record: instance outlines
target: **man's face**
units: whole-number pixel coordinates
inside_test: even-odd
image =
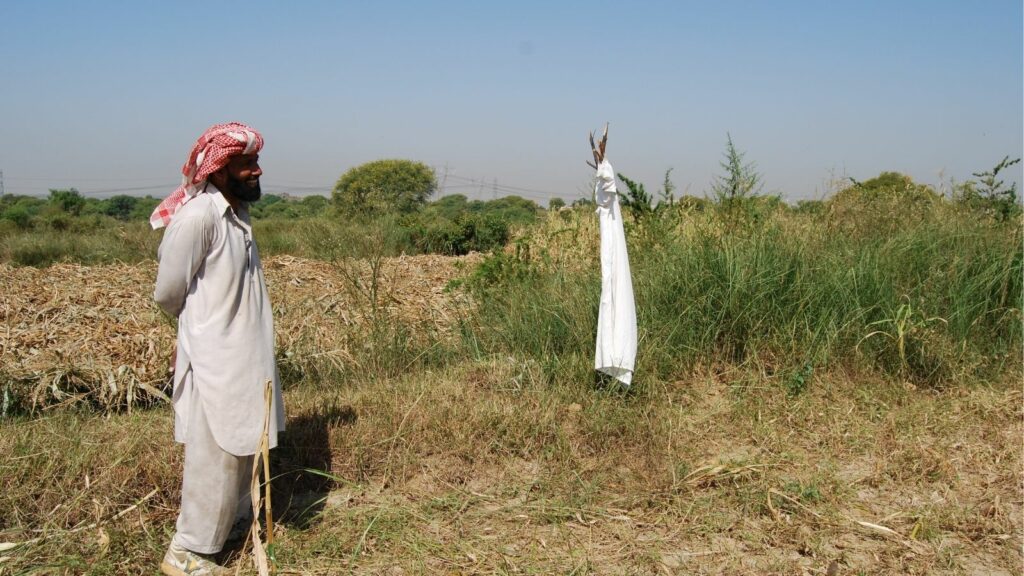
[[[261,189],[259,179],[263,172],[258,163],[259,158],[258,154],[243,154],[232,157],[225,167],[226,184],[227,192],[240,200],[247,202],[253,202],[261,198]]]

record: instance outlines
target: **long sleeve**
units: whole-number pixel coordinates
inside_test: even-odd
[[[162,309],[170,315],[176,317],[181,313],[192,280],[199,271],[212,242],[214,227],[205,214],[181,214],[173,220],[166,231],[158,252],[159,265],[154,293],[154,299]]]

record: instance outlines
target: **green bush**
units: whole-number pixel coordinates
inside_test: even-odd
[[[102,201],[100,212],[106,215],[122,221],[130,220],[137,205],[141,199],[137,197],[125,195],[117,195]]]
[[[972,174],[979,180],[966,182],[956,188],[954,192],[955,199],[961,204],[972,210],[1004,222],[1019,218],[1022,212],[1021,205],[1017,196],[1017,183],[1013,182],[1008,187],[998,176],[1001,171],[1020,162],[1020,158],[1012,160],[1007,156],[991,170]]]
[[[903,229],[917,227],[928,221],[934,220],[936,214],[948,208],[942,196],[929,186],[915,183],[910,177],[894,172],[884,172],[877,177],[863,182],[852,181],[852,185],[840,191],[826,202],[829,225],[838,232],[859,237],[874,237],[881,233],[895,233]]]
[[[73,215],[79,215],[82,211],[86,204],[86,199],[74,188],[64,190],[51,189],[48,201],[50,205],[65,213]]]
[[[510,235],[508,223],[493,215],[464,212],[455,215],[452,219],[441,218],[424,215],[404,220],[403,225],[410,230],[410,239],[418,252],[437,253],[451,255],[463,255],[474,251],[481,252],[493,250],[506,244]]]
[[[47,207],[47,201],[39,198],[17,195],[4,195],[0,197],[0,219],[7,220],[13,222],[22,230],[26,230],[32,227],[34,218]]]
[[[340,177],[332,193],[332,202],[339,213],[353,215],[375,215],[391,213],[407,213],[415,211],[423,207],[429,197],[435,192],[437,185],[433,170],[422,163],[409,160],[390,159],[374,161],[352,168]]]
[[[130,221],[148,222],[149,219],[152,213],[162,200],[158,198],[154,198],[150,196],[147,196],[139,199],[134,203],[130,216]]]
[[[29,211],[25,206],[18,205],[14,205],[0,213],[0,219],[1,219],[11,222],[22,230],[26,230],[31,226],[32,216]]]

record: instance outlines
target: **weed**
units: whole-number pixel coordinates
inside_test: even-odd
[[[804,393],[806,390],[814,370],[814,365],[808,362],[803,364],[799,369],[792,371],[784,381],[786,391],[788,396],[793,397]]]

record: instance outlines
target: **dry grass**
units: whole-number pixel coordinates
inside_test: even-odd
[[[275,538],[280,569],[291,574],[384,573],[570,573],[823,574],[833,561],[841,574],[1015,574],[1021,565],[1021,391],[1012,384],[940,392],[915,390],[838,374],[817,379],[807,394],[794,401],[769,383],[712,371],[670,384],[644,398],[596,393],[587,386],[553,389],[534,379],[532,366],[505,358],[430,373],[421,373],[364,387],[342,386],[334,390],[299,388],[288,391],[289,433],[275,456],[275,511],[283,519]],[[131,573],[154,567],[174,525],[181,450],[170,443],[170,411],[162,409],[104,419],[70,414],[4,425],[0,448],[3,455],[3,541],[17,542],[43,534],[43,543],[2,553],[5,574],[49,563],[53,573]],[[312,465],[340,479],[329,486],[300,470]],[[156,488],[159,492],[126,517],[109,520]],[[98,521],[104,528],[69,534],[66,530]]]
[[[166,391],[167,369],[175,335],[173,321],[162,314],[151,299],[156,263],[150,262],[93,267],[65,263],[41,269],[0,264],[0,386],[9,385],[15,401],[27,410],[84,402],[110,410],[161,400]],[[368,325],[373,321],[362,301],[371,274],[364,263],[348,261],[333,264],[284,256],[267,259],[265,266],[273,300],[279,351],[285,368],[296,364],[357,369]],[[381,270],[380,314],[388,318],[398,317],[420,337],[448,337],[456,308],[466,302],[444,291],[446,283],[460,273],[461,267],[478,259],[476,255],[458,258],[420,256],[386,259]]]
[[[628,394],[596,389],[591,381],[551,383],[534,361],[513,357],[491,357],[447,366],[424,366],[375,380],[343,377],[348,371],[303,376],[286,390],[288,429],[273,457],[277,560],[281,574],[1015,574],[1020,572],[1024,542],[1021,445],[1024,399],[1016,373],[1000,381],[937,390],[922,389],[859,373],[814,373],[802,395],[788,397],[778,378],[726,365],[703,366]],[[0,545],[0,574],[120,574],[153,572],[172,533],[180,484],[181,448],[171,443],[171,410],[159,407],[103,416],[89,410],[47,410],[38,415],[0,421],[0,543],[37,542],[12,549]],[[4,366],[45,373],[59,348],[79,359],[74,365],[109,369],[126,362],[117,350],[140,354],[149,370],[162,370],[171,344],[171,328],[150,309],[151,264],[125,267],[2,270],[5,315]],[[353,348],[372,322],[351,268],[278,257],[267,261],[281,349],[297,354],[331,354],[342,366],[366,358]],[[414,258],[385,265],[384,318],[408,318],[414,337],[448,338],[456,304],[442,287],[459,272],[452,260]],[[88,336],[110,326],[102,341],[123,343],[154,330],[152,360],[140,348],[102,346]],[[128,320],[114,326],[111,294]],[[35,354],[21,350],[25,342],[49,342]],[[250,564],[228,555],[224,560],[251,573]]]

